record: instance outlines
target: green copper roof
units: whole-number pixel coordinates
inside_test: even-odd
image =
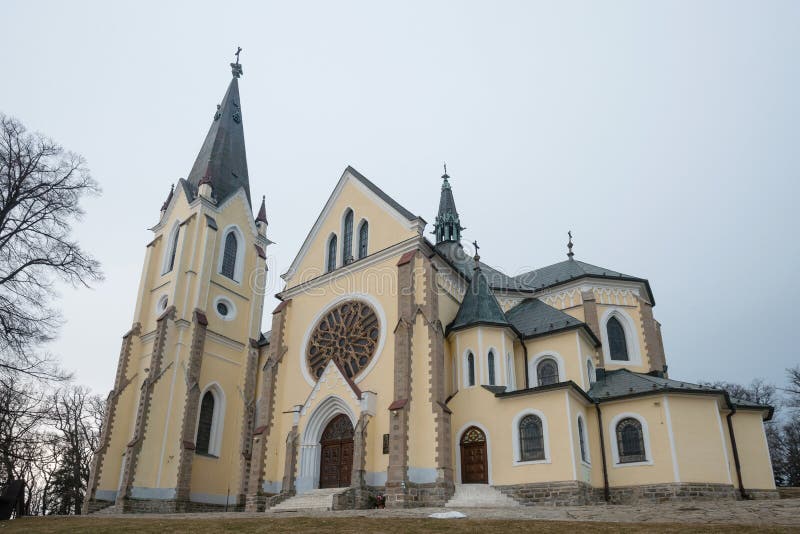
[[[449,181],[449,177],[446,172],[442,177],[443,181],[441,191],[439,209],[438,214],[435,220],[434,233],[436,236],[436,243],[449,242],[458,242],[461,237],[461,232],[464,228],[460,224],[460,219],[455,204],[453,193]]]
[[[475,271],[454,320],[447,328],[447,333],[476,325],[511,326],[491,290],[487,278],[478,266]]]

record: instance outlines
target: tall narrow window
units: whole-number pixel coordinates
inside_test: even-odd
[[[369,226],[367,221],[363,221],[360,226],[359,231],[359,237],[358,258],[360,259],[366,257],[368,254],[368,244]]]
[[[513,357],[510,352],[506,354],[506,379],[507,391],[511,391],[516,389]]]
[[[624,463],[641,462],[646,461],[646,456],[642,426],[639,420],[632,418],[625,418],[617,424],[616,431],[616,436],[620,463]]]
[[[625,333],[623,326],[617,318],[612,316],[608,321],[606,325],[609,345],[609,352],[612,360],[617,360],[628,361],[629,359],[628,351]]]
[[[468,386],[475,386],[475,366],[474,355],[470,352],[467,356]]]
[[[558,366],[554,359],[546,358],[541,361],[537,366],[537,380],[539,386],[543,386],[557,383],[559,380]]]
[[[496,385],[495,368],[495,357],[493,351],[489,351],[487,360],[488,364],[489,385]]]
[[[337,240],[336,235],[332,235],[329,240],[328,245],[328,250],[326,270],[328,272],[335,270],[336,266]]]
[[[579,444],[581,457],[581,460],[586,463],[589,463],[588,450],[586,439],[586,434],[582,417],[578,417],[577,423],[578,423]]]
[[[215,400],[212,393],[208,390],[202,398],[199,418],[195,448],[197,453],[205,454],[209,454],[209,450],[211,438],[211,432],[213,424],[213,420]]]
[[[591,360],[587,360],[587,370],[588,382],[591,386],[596,380],[596,372],[593,364]]]
[[[353,259],[352,251],[353,233],[353,211],[349,209],[346,215],[345,214],[343,237],[343,260],[344,264],[350,263]]]
[[[529,414],[522,418],[519,424],[519,433],[520,461],[528,461],[545,460],[544,438],[542,421],[537,415]]]
[[[238,242],[235,233],[231,231],[226,236],[224,246],[223,259],[221,271],[221,274],[231,279],[235,279],[236,262],[237,256]]]
[[[169,257],[166,268],[164,272],[165,273],[171,272],[174,266],[174,265],[178,243],[179,233],[179,227],[175,229],[175,230],[169,245],[170,246],[169,253]]]

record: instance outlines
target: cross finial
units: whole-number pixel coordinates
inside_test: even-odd
[[[237,47],[237,51],[235,52],[236,62],[230,64],[232,70],[232,74],[235,78],[239,78],[243,74],[243,70],[241,65],[239,62],[239,56],[242,49],[241,47]]]
[[[567,255],[570,260],[572,260],[574,255],[572,251],[573,246],[571,229],[568,233],[569,240],[568,243],[568,251]]]
[[[473,241],[473,244],[475,251],[474,259],[476,263],[476,268],[480,268],[479,267],[477,263],[480,260],[479,249],[480,248],[477,241]]]

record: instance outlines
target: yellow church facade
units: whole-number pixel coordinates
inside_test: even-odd
[[[464,505],[507,501],[514,504],[577,504],[700,499],[771,498],[776,494],[763,422],[771,417],[773,409],[731,397],[727,392],[670,378],[649,281],[575,260],[570,243],[567,260],[512,278],[491,267],[461,244],[462,227],[449,178],[445,172],[432,235],[425,220],[402,206],[354,168],[346,168],[288,270],[269,325],[263,329],[268,221],[264,199],[254,217],[245,153],[238,63],[232,64],[234,76],[188,177],[180,180],[163,205],[146,253],[131,330],[124,335],[99,447],[92,464],[85,508],[88,512],[112,505],[123,511],[265,510],[319,505],[334,509],[370,506],[382,494],[388,507]]]

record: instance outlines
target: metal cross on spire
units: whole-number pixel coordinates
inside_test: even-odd
[[[476,263],[476,269],[480,267],[477,263],[480,259],[479,250],[479,246],[477,240],[476,240],[472,242],[474,243],[473,244],[475,251],[474,259]]]
[[[239,61],[239,56],[242,50],[242,47],[237,47],[237,51],[235,52],[236,62],[230,64],[232,70],[232,74],[235,78],[239,78],[243,74],[243,70],[241,65]]]
[[[572,251],[573,246],[571,229],[568,233],[569,238],[568,245],[568,251],[567,255],[570,260],[572,260],[574,255]]]

